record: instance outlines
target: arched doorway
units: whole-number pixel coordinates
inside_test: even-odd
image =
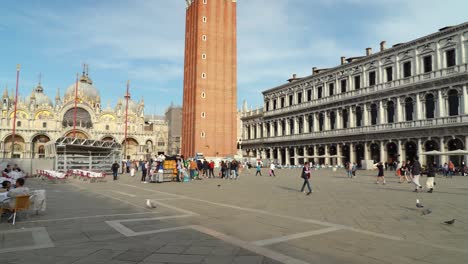
[[[358,144],[355,146],[356,152],[356,162],[360,167],[361,165],[361,161],[364,160],[364,155],[365,151],[364,146],[363,144]]]
[[[409,97],[405,99],[405,120],[408,121],[412,121],[413,119],[414,110],[413,103],[413,99],[410,97]]]
[[[394,142],[389,142],[386,147],[387,147],[387,159],[389,160],[385,161],[389,163],[387,164],[393,164],[393,162],[397,160],[399,155],[398,151],[397,146]]]
[[[318,148],[318,155],[320,156],[324,156],[325,154],[325,148],[322,146]],[[321,165],[325,165],[325,158],[319,158],[319,164]]]
[[[42,135],[36,135],[32,140],[32,158],[45,158],[45,144],[50,141],[50,138],[48,136],[44,135],[40,134]]]
[[[4,143],[4,157],[7,158],[11,158],[9,157],[16,158],[20,158],[24,157],[25,145],[25,141],[23,137],[19,135],[15,135],[14,139],[13,154],[12,156],[12,149],[13,139],[12,135],[10,135],[5,138]]]
[[[370,146],[370,150],[371,158],[374,162],[375,163],[380,162],[380,148],[378,144],[376,143],[372,143]]]
[[[298,147],[297,151],[297,155],[301,157],[301,158],[298,159],[299,164],[295,164],[295,165],[304,164],[304,157],[303,159],[304,153],[304,148],[302,147]]]
[[[277,157],[278,161],[279,164],[284,165],[285,165],[286,161],[286,149],[282,148],[280,151],[280,155],[281,156]]]
[[[459,115],[459,103],[460,105],[459,99],[459,95],[457,90],[453,89],[449,91],[448,92],[448,104],[449,116],[455,116]]]
[[[434,140],[429,140],[425,142],[424,147],[426,152],[430,151],[434,151],[434,150],[438,151],[440,150],[438,142],[437,142]],[[435,160],[437,164],[440,165],[440,156],[436,155],[427,155],[426,158],[427,164],[433,163]]]
[[[448,151],[460,150],[464,150],[464,143],[458,138],[453,138],[447,142],[447,147]],[[459,166],[464,159],[464,156],[462,155],[451,155],[450,157],[449,155],[449,160],[451,160],[454,164],[455,166]]]
[[[74,134],[73,131],[70,131],[68,132],[63,136],[68,137],[74,137],[80,139],[87,139],[89,138],[87,134],[82,131],[78,130],[77,131],[76,130]]]
[[[344,163],[349,162],[350,160],[350,149],[349,145],[343,145],[342,148],[342,156],[344,156]]]
[[[435,117],[435,104],[434,95],[430,93],[425,96],[425,115],[426,119],[430,119]]]
[[[102,138],[101,141],[112,142],[116,141],[115,140],[112,136],[106,136]]]
[[[298,165],[296,164],[295,164],[294,153],[294,148],[292,147],[290,148],[288,148],[287,151],[289,151],[289,164],[291,165]]]
[[[405,143],[405,146],[406,160],[413,162],[415,157],[417,156],[417,145],[416,143],[412,141],[409,141]]]
[[[138,143],[135,139],[131,138],[127,138],[126,142],[125,143],[125,139],[122,143],[124,157],[126,155],[125,159],[134,159],[138,158],[138,148],[139,144]]]

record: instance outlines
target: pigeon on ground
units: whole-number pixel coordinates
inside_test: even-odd
[[[429,209],[426,209],[422,211],[422,215],[427,215],[433,212]]]
[[[418,198],[416,201],[416,207],[419,208],[423,208],[424,207],[420,202]]]
[[[453,220],[446,221],[444,222],[445,224],[450,225],[454,224],[455,220],[456,219],[451,219]]]
[[[216,186],[221,187],[221,185],[219,184]]]
[[[146,207],[152,209],[156,208],[156,204],[155,206],[150,199],[147,199],[146,202]]]

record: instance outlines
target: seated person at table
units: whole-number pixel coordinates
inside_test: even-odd
[[[12,170],[10,165],[8,164],[6,168],[5,168],[3,172],[7,174],[11,172]]]
[[[2,187],[0,189],[0,193],[5,193],[9,191],[11,187],[11,182],[9,181],[3,181],[2,183]]]
[[[7,201],[4,201],[2,206],[4,207],[2,208],[14,208],[15,204],[15,197],[20,196],[26,195],[30,195],[30,193],[29,188],[25,187],[24,188],[25,180],[22,178],[20,178],[16,180],[16,186],[14,189],[10,189],[7,194],[7,197],[12,198]]]
[[[21,171],[21,169],[16,165],[18,164],[14,164],[12,171],[22,172]]]

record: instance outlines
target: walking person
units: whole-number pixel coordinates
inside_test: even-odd
[[[304,181],[301,189],[300,192],[304,192],[306,185],[309,191],[307,194],[308,195],[309,195],[313,192],[312,191],[309,181],[311,174],[311,172],[308,161],[307,163],[306,161],[302,170],[301,177]]]
[[[352,178],[353,176],[353,163],[349,162],[346,164],[347,176],[348,178]]]
[[[147,172],[148,172],[147,167],[147,163],[145,160],[144,162],[142,161],[140,162],[141,166],[142,173],[141,182],[146,182]]]
[[[431,193],[432,193],[434,188],[434,183],[436,171],[437,166],[435,161],[431,163],[430,163],[428,167],[427,175],[426,186],[429,190],[426,192]]]
[[[379,182],[379,180],[381,180],[383,185],[387,184],[386,183],[384,176],[384,164],[383,166],[382,162],[379,162],[377,166],[378,172],[378,174],[376,184],[380,183]]]
[[[411,174],[415,188],[414,192],[417,192],[422,190],[422,187],[420,183],[421,165],[417,156],[415,156],[411,169]]]
[[[255,176],[259,175],[262,176],[261,171],[261,163],[259,162],[257,162],[256,171],[256,175]]]
[[[120,167],[118,163],[117,162],[116,160],[112,165],[111,170],[112,168],[113,175],[113,179],[114,181],[117,180],[118,172],[119,167]]]
[[[136,170],[135,166],[136,166],[135,162],[131,162],[130,165],[130,176],[133,177],[135,176],[135,170]]]
[[[275,172],[275,166],[274,162],[271,162],[270,166],[270,170],[269,174],[270,176],[274,176],[276,177],[274,170]]]
[[[448,164],[448,175],[451,179],[454,174],[455,172],[455,167],[454,163],[450,160]]]
[[[214,168],[215,164],[213,160],[211,160],[209,164],[209,178],[215,178],[214,172]]]

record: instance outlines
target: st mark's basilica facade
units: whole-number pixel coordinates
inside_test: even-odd
[[[75,84],[71,84],[66,90],[62,98],[58,90],[54,102],[45,93],[40,82],[26,98],[19,96],[16,114],[16,128],[13,157],[18,158],[43,158],[45,154],[45,145],[50,142],[54,142],[58,137],[73,136],[75,97]],[[78,88],[75,137],[105,141],[113,141],[123,144],[125,136],[124,131],[126,104],[125,98],[120,99],[114,107],[102,107],[100,93],[87,73],[83,72],[78,82]],[[143,99],[138,102],[129,99],[128,103],[127,154],[132,159],[147,158],[148,154],[152,156],[162,153],[167,153],[168,141],[168,124],[163,118],[153,118],[144,112],[145,105]],[[14,117],[14,94],[5,87],[2,99],[0,129],[0,155],[4,158],[12,158],[12,129]]]
[[[359,163],[363,161],[376,162],[391,162],[397,160],[411,160],[419,155],[423,164],[435,159],[440,165],[451,160],[458,165],[468,156],[458,155],[444,155],[440,156],[420,155],[432,151],[468,151],[468,23],[462,24],[443,28],[432,34],[387,48],[383,40],[377,53],[373,53],[371,48],[367,48],[365,56],[349,58],[341,57],[341,65],[328,69],[313,68],[312,75],[304,78],[293,77],[288,83],[263,91],[264,107],[257,109],[242,109],[242,148],[245,156],[253,158],[271,159],[281,164],[301,164],[306,161],[331,165],[340,165],[347,161]]]

